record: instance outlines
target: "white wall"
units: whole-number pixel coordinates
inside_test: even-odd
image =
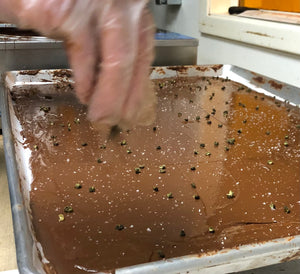
[[[200,12],[200,1],[206,0],[182,0],[182,7],[173,6],[156,5],[154,0],[149,3],[150,8],[153,12],[155,22],[157,27],[171,31],[177,32],[194,37],[199,39],[198,56],[198,64],[214,64],[219,63],[236,65],[247,69],[270,77],[292,85],[300,87],[300,56],[277,51],[242,43],[207,35],[202,35],[199,30]]]
[[[150,8],[153,12],[155,22],[158,28],[160,28],[176,32],[200,39],[199,24],[199,0],[182,0],[182,6],[176,6],[156,5],[154,0],[151,0],[149,4]]]

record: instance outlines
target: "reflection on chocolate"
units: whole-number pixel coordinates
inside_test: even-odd
[[[71,92],[46,97],[41,95],[15,96],[14,108],[22,126],[22,134],[27,139],[25,145],[32,148],[31,164],[33,176],[30,195],[33,223],[37,240],[41,243],[45,256],[50,262],[46,267],[50,273],[81,273],[113,270],[122,267],[190,254],[203,254],[207,252],[299,234],[300,226],[299,194],[300,190],[300,114],[299,109],[282,102],[275,104],[275,100],[242,87],[235,82],[212,78],[179,78],[154,81],[158,96],[158,113],[156,123],[149,127],[140,127],[124,132],[108,141],[109,127],[96,131],[86,119],[86,109],[78,103]],[[41,106],[51,107],[46,113]]]

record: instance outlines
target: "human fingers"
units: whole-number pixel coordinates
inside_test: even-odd
[[[100,54],[103,57],[100,69],[99,76],[94,92],[89,103],[89,108],[88,117],[93,121],[97,121],[111,125],[118,124],[122,116],[123,106],[129,90],[133,72],[133,67],[136,58],[138,39],[138,26],[137,22],[146,1],[118,0],[112,0],[110,7],[103,11],[100,26],[100,35],[101,39]]]
[[[130,121],[136,124],[143,124],[143,125],[152,123],[155,117],[155,102],[156,98],[154,94],[154,90],[149,81],[149,69],[154,57],[154,35],[155,29],[151,14],[144,8],[139,24],[138,51],[134,66],[133,76],[131,80],[130,89],[123,107],[123,116],[125,120]]]
[[[75,82],[75,86],[76,94],[80,101],[85,104],[89,102],[93,92],[98,72],[98,68],[100,60],[99,52],[96,49],[98,37],[94,35],[95,30],[92,27],[88,29],[83,29],[79,32],[72,34],[70,38],[65,42],[65,44],[70,65],[73,70],[73,75]]]

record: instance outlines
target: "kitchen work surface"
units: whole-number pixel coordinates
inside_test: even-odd
[[[35,233],[33,238],[26,237],[25,226],[23,238],[44,259],[42,264],[33,263],[38,272],[59,273],[77,273],[107,271],[115,268],[120,273],[199,271],[203,273],[210,271],[226,272],[253,268],[264,265],[298,258],[299,210],[299,109],[285,100],[297,103],[298,98],[293,98],[295,91],[289,87],[289,92],[285,98],[266,97],[267,89],[280,89],[281,95],[285,96],[283,84],[253,75],[251,80],[268,85],[264,88],[265,94],[257,93],[251,84],[231,81],[234,68],[227,66],[156,68],[151,75],[158,95],[158,113],[156,122],[150,127],[121,131],[115,140],[107,140],[109,129],[104,127],[96,130],[85,118],[86,109],[78,104],[72,93],[69,71],[36,71],[7,74],[7,84],[10,90],[9,104],[19,173],[22,184],[24,206],[32,216]],[[23,209],[20,204],[13,209]]]
[[[15,245],[12,224],[12,220],[10,203],[6,171],[3,147],[3,139],[1,134],[0,137],[0,203],[1,219],[0,224],[1,222],[0,229],[0,272],[6,270],[17,269],[16,256]]]

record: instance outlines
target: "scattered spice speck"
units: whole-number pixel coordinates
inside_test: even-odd
[[[158,252],[158,256],[161,258],[165,258],[165,255],[163,251],[159,250]]]
[[[64,208],[64,212],[68,213],[72,213],[73,211],[73,210],[72,206],[67,206]]]
[[[234,194],[234,192],[230,190],[226,195],[228,199],[231,199],[235,197]]]
[[[269,205],[271,209],[271,210],[275,210],[276,208],[275,204],[271,203],[269,204],[271,205]]]
[[[166,170],[164,169],[159,169],[159,173],[163,173],[162,174],[166,173]]]
[[[120,224],[119,224],[115,226],[115,229],[119,231],[121,231],[125,228],[124,225]]]
[[[49,112],[51,108],[48,106],[42,106],[41,105],[40,110],[46,112],[44,113],[48,113]]]
[[[166,166],[164,165],[160,165],[159,168],[159,172],[162,173],[166,173]]]
[[[85,142],[81,144],[83,147],[87,146],[88,144]]]
[[[156,148],[157,150],[161,150],[161,146],[157,146]]]
[[[68,131],[71,131],[71,123],[68,122],[67,127],[68,125]]]
[[[193,197],[195,200],[199,200],[200,198],[200,196],[198,195],[193,195]]]
[[[273,165],[274,164],[272,160],[268,160],[267,163],[269,165]]]
[[[126,140],[122,140],[121,142],[121,146],[125,146],[127,144]]]
[[[206,151],[205,156],[211,156],[211,153],[209,152],[207,152]]]
[[[157,186],[155,187],[153,187],[153,191],[156,192],[160,191],[159,190]]]
[[[171,191],[170,193],[166,193],[168,194],[166,195],[168,199],[174,198],[173,194],[172,193]]]
[[[58,216],[59,220],[59,222],[61,222],[65,220],[65,218],[63,214],[59,214]]]
[[[96,190],[94,186],[90,186],[92,187],[89,187],[89,192],[91,193],[96,191],[94,190]]]
[[[128,149],[126,150],[127,154],[131,154],[132,153],[131,149]]]
[[[183,228],[180,232],[180,236],[183,237],[187,236],[186,235],[185,231],[184,230]]]
[[[228,140],[227,138],[227,143],[231,145],[234,145],[235,141],[235,138],[229,138]]]
[[[193,172],[194,171],[196,170],[196,167],[194,166],[190,168]]]
[[[82,187],[83,186],[79,183],[76,183],[74,187],[76,189],[81,189]]]
[[[195,183],[191,183],[191,187],[195,189],[196,187]]]
[[[135,173],[138,174],[142,173],[141,172],[141,169],[138,167],[135,168]]]
[[[210,232],[208,233],[215,233],[215,232],[214,228],[210,227],[209,227],[208,231]]]
[[[290,209],[286,206],[284,206],[284,212],[288,214],[290,213]]]

